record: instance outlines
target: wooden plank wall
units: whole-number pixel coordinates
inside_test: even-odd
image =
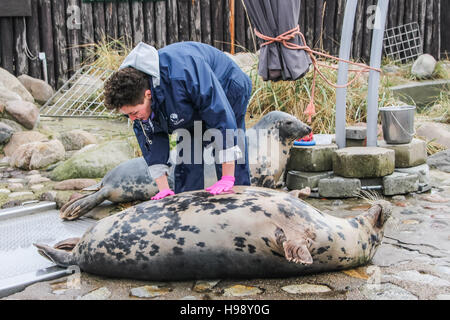
[[[106,2],[85,3],[80,0],[32,0],[31,16],[23,17],[0,17],[0,67],[4,68],[16,75],[25,74],[44,79],[40,61],[36,58],[39,52],[46,52],[49,83],[54,87],[59,87],[78,69],[83,57],[83,50],[78,46],[89,43],[98,42],[105,36],[115,38],[124,37],[129,45],[135,45],[141,40],[159,48],[174,42],[191,40],[204,42],[226,51],[230,50],[229,16],[230,8],[230,0],[182,0]],[[301,8],[299,24],[309,46],[338,55],[345,5],[347,0],[301,0]],[[441,0],[390,0],[387,28],[415,21],[419,23],[424,43],[424,52],[433,54],[439,60],[441,48]],[[352,58],[369,62],[372,30],[367,27],[373,19],[375,0],[359,0],[353,38]],[[242,0],[235,0],[235,30],[236,52],[247,50],[255,51],[253,33]]]

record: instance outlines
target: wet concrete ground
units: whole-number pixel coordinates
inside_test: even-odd
[[[450,174],[436,170],[429,170],[433,187],[431,192],[387,198],[394,206],[392,218],[387,224],[383,242],[370,265],[351,270],[310,275],[295,278],[277,279],[222,280],[218,282],[202,283],[193,281],[161,283],[119,279],[112,279],[91,275],[84,272],[55,280],[33,284],[23,291],[4,298],[5,300],[16,299],[70,300],[75,299],[141,299],[164,300],[171,299],[222,300],[226,299],[253,300],[310,300],[333,299],[341,300],[416,299],[450,299]],[[307,199],[306,201],[324,212],[341,217],[355,216],[366,210],[367,204],[363,199],[346,199],[342,200],[324,199]],[[108,215],[115,206],[104,206],[95,210],[91,215],[100,218]],[[103,129],[95,128],[97,132]]]
[[[217,283],[200,283],[193,281],[162,283],[106,278],[83,273],[51,281],[31,285],[22,292],[9,296],[4,299],[140,299],[130,293],[148,297],[143,299],[188,299],[207,300],[242,299],[263,300],[267,299],[298,300],[341,299],[373,300],[384,299],[450,299],[450,174],[435,170],[430,170],[433,186],[432,192],[389,198],[394,207],[392,219],[387,225],[383,242],[370,265],[352,270],[326,273],[283,279],[224,280]],[[362,213],[366,208],[366,203],[361,199],[334,200],[328,199],[308,199],[307,201],[324,212],[341,217],[350,217]],[[133,289],[148,285],[137,293]],[[228,293],[230,288],[234,289],[234,293]],[[303,286],[309,284],[314,286]]]

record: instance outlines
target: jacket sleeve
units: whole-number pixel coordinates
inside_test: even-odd
[[[166,173],[169,174],[169,169],[168,162],[170,149],[169,138],[167,133],[163,132],[156,132],[152,134],[147,133],[147,138],[139,124],[135,124],[133,128],[140,147],[144,158],[146,162],[149,167],[149,173],[153,179],[158,178]]]
[[[186,69],[184,79],[172,79],[172,86],[177,105],[181,107],[185,104],[192,108],[197,109],[201,118],[206,124],[207,129],[215,129],[219,130],[222,136],[222,145],[215,145],[219,152],[219,161],[221,162],[236,160],[243,156],[240,149],[237,145],[237,140],[235,135],[237,127],[235,115],[223,89],[221,84],[208,64],[202,59],[195,57],[191,57],[192,62]]]

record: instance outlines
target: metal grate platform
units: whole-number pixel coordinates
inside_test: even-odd
[[[37,250],[32,243],[39,243],[53,245],[62,240],[73,237],[80,237],[90,227],[97,221],[85,218],[74,221],[62,221],[59,217],[59,212],[55,209],[56,205],[49,209],[41,205],[33,205],[35,206],[22,207],[0,211],[0,297],[19,291],[28,285],[44,278],[56,277],[51,273],[57,273],[60,277],[66,273],[64,269],[55,267],[53,263],[38,254]]]

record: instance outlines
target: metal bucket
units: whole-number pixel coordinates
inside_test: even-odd
[[[381,117],[382,123],[382,127],[384,139],[388,144],[406,144],[411,142],[415,133],[414,124],[415,106],[392,106],[390,107],[386,107],[380,108]]]

